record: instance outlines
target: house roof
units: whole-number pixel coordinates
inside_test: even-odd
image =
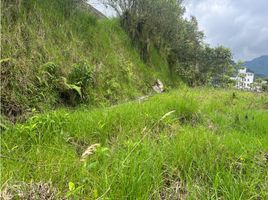
[[[240,73],[244,72],[242,73],[253,73],[255,72],[249,69],[244,67],[245,68],[242,68],[238,69],[238,74],[240,71]]]
[[[232,73],[233,78],[234,77],[238,76],[239,72],[240,73],[239,69],[240,70],[239,68],[238,70]],[[243,68],[241,69],[246,69],[246,73],[253,73],[254,75],[254,71],[251,70],[247,68]]]

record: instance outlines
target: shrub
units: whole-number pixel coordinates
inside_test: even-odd
[[[60,67],[56,64],[52,62],[49,62],[45,64],[41,67],[41,78],[37,76],[38,79],[41,84],[45,84],[48,87],[53,88],[51,89],[57,88],[59,78],[61,75]]]
[[[93,80],[93,71],[91,66],[86,62],[81,62],[75,65],[74,66],[71,72],[68,77],[68,80],[70,84],[75,85],[81,88],[81,96],[83,101],[86,101],[88,98],[88,91],[91,84]]]
[[[78,85],[68,83],[67,79],[65,77],[61,77],[61,78],[59,81],[59,85],[58,87],[61,100],[63,100],[63,103],[68,104],[72,106],[74,106],[80,103],[83,98],[82,92],[81,91],[81,87],[77,86]]]
[[[75,65],[74,66],[71,72],[68,77],[68,79],[70,82],[70,83],[78,85],[85,89],[87,87],[91,84],[93,78],[92,73],[92,69],[90,65],[86,62],[81,62]]]
[[[52,62],[49,62],[43,65],[43,71],[47,73],[50,77],[59,77],[60,73],[60,69],[59,68],[57,64],[56,66],[56,64]]]

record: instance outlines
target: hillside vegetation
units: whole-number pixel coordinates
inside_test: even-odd
[[[106,0],[109,4],[121,10],[117,19],[112,20],[106,19],[96,19],[88,10],[82,9],[80,5],[84,0],[4,0],[0,2],[2,7],[1,18],[1,114],[14,121],[27,117],[27,113],[34,111],[41,111],[57,107],[62,105],[73,106],[84,104],[92,106],[109,105],[151,93],[151,87],[158,78],[169,88],[176,86],[182,82],[191,86],[213,84],[224,86],[228,85],[230,80],[227,75],[231,73],[233,68],[232,55],[229,49],[222,47],[211,48],[204,41],[204,34],[199,31],[197,20],[193,17],[187,19],[183,17],[185,10],[181,1],[149,0]]]
[[[2,171],[1,184],[5,194],[15,195],[19,188],[24,199],[37,195],[49,195],[56,199],[67,197],[69,199],[220,199],[268,199],[268,170],[267,166],[268,130],[267,95],[199,88],[193,89],[181,88],[168,94],[156,95],[143,102],[135,101],[112,107],[90,110],[83,108],[73,111],[62,109],[33,117],[25,123],[10,127],[2,134],[1,159],[1,167]],[[81,160],[81,156],[89,146],[88,155]]]
[[[172,0],[104,0],[118,10],[118,19],[98,19],[77,5],[85,0],[1,0],[1,101],[0,132],[1,142],[0,153],[1,185],[0,199],[29,199],[33,200],[62,199],[100,199],[104,200],[131,199],[157,199],[161,200],[184,199],[268,199],[268,99],[266,93],[252,93],[221,88],[216,90],[207,85],[228,86],[234,66],[230,50],[223,47],[212,48],[204,42],[204,34],[200,32],[196,18],[185,19],[182,1]],[[165,84],[165,94],[153,94],[152,86],[158,78]]]
[[[91,105],[106,105],[150,93],[152,84],[159,78],[168,86],[174,85],[165,56],[160,54],[154,47],[150,49],[151,59],[145,63],[141,60],[138,51],[133,47],[132,42],[116,20],[98,20],[87,11],[78,9],[72,0],[22,0],[20,5],[13,1],[2,0],[1,5],[2,9],[1,16],[1,50],[2,55],[1,64],[1,113],[15,120],[19,116],[35,109],[42,110],[61,105],[76,105],[82,102]]]

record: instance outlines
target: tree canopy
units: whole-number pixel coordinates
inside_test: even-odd
[[[133,42],[137,44],[139,48],[141,56],[145,61],[150,59],[150,48],[153,46],[157,48],[160,52],[164,52],[170,65],[170,70],[177,73],[179,75],[190,85],[197,85],[206,84],[211,81],[219,84],[225,81],[225,76],[230,74],[233,66],[232,55],[230,50],[221,46],[212,48],[204,42],[204,33],[199,30],[197,19],[193,15],[190,19],[184,18],[185,9],[182,4],[182,0],[105,0],[103,1],[114,8],[118,14],[122,27],[127,31]]]

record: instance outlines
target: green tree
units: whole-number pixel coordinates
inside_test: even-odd
[[[228,81],[228,77],[232,72],[233,67],[232,54],[230,50],[221,46],[213,48],[204,43],[204,33],[199,30],[197,19],[193,15],[190,19],[186,19],[183,15],[186,9],[182,6],[182,0],[103,0],[113,7],[119,15],[121,24],[128,33],[134,43],[138,45],[140,52],[142,58],[146,61],[150,58],[150,48],[153,46],[166,55],[168,60],[171,73],[175,72],[191,86],[207,84],[210,79],[219,84]]]

